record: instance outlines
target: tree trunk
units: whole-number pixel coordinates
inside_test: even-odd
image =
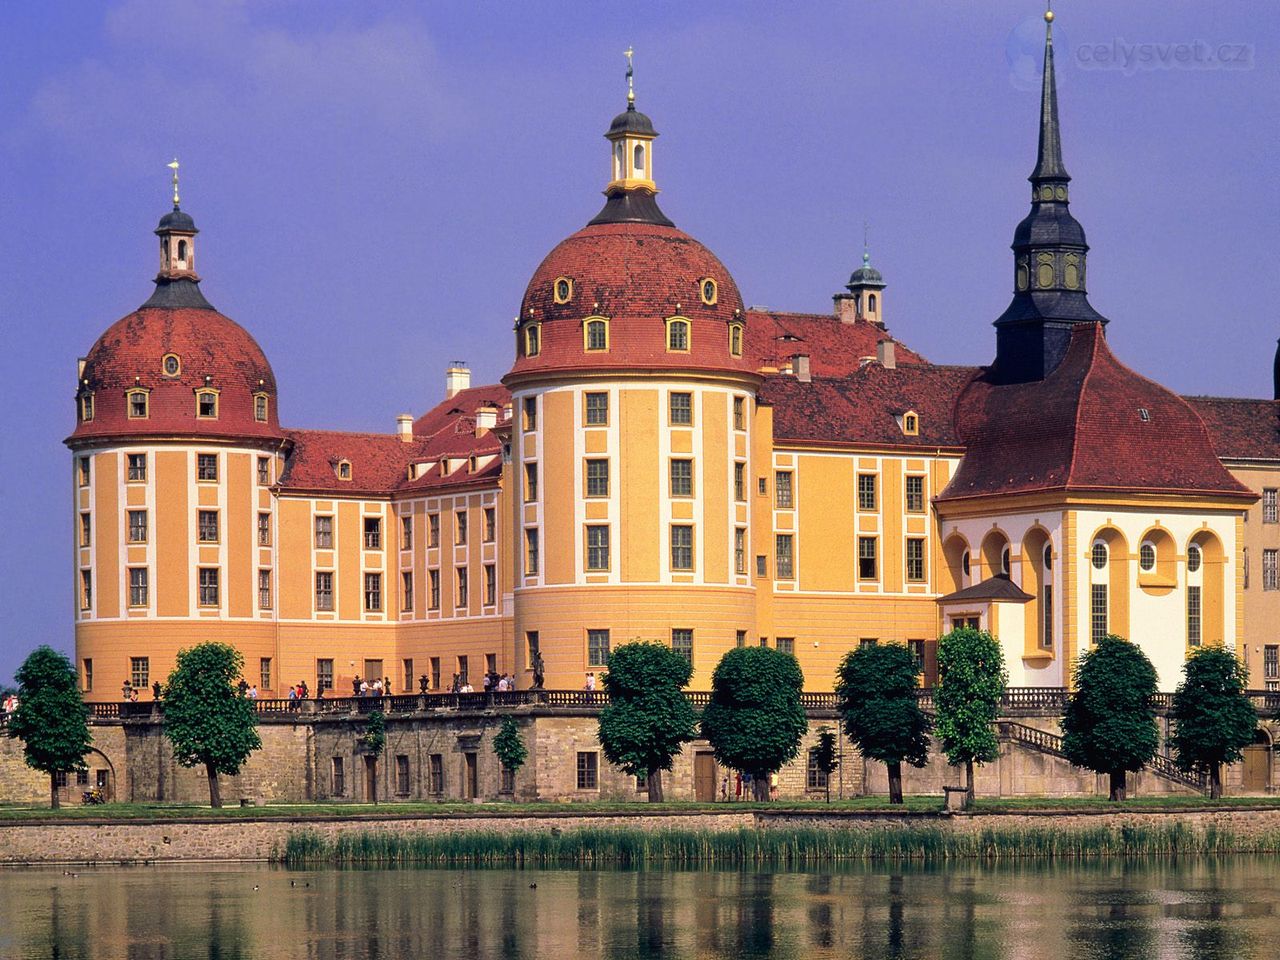
[[[901,762],[886,762],[888,775],[889,799],[891,804],[903,804]]]
[[[51,799],[51,809],[59,809],[60,805],[59,790],[56,781],[56,774],[50,773]]]
[[[660,803],[664,801],[664,797],[662,781],[662,771],[651,771],[647,777],[648,803]]]
[[[826,803],[830,804],[830,784],[829,779],[831,774],[827,773],[827,778],[825,782],[825,795]]]
[[[966,781],[966,807],[972,810],[975,800],[974,767],[972,759],[965,761]]]
[[[1122,770],[1119,770],[1110,772],[1110,801],[1124,801],[1126,798],[1126,771]]]
[[[1220,799],[1222,795],[1221,768],[1217,763],[1210,766],[1209,773],[1210,799]]]
[[[218,775],[212,763],[206,763],[206,770],[209,788],[211,808],[222,808]]]
[[[766,802],[770,799],[769,790],[769,781],[767,776],[753,776],[753,785],[754,799],[757,801]]]

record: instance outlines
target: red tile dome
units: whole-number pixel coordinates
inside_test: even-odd
[[[269,362],[251,335],[239,325],[208,306],[155,306],[154,299],[110,326],[89,351],[77,387],[77,396],[93,393],[93,418],[85,421],[77,409],[77,426],[71,441],[111,437],[192,436],[225,439],[275,439],[281,436],[277,414],[275,378]],[[217,393],[216,417],[197,416],[197,389],[208,387]],[[131,417],[127,392],[136,387],[147,391],[146,417]],[[255,394],[266,395],[265,419],[258,419]],[[190,302],[204,302],[190,281],[178,281],[193,288]]]
[[[742,299],[735,282],[720,260],[699,242],[671,225],[649,222],[596,222],[565,239],[545,258],[535,272],[522,301],[518,329],[517,357],[508,377],[556,371],[676,368],[683,370],[749,373],[755,370],[745,352],[745,316]],[[583,325],[593,315],[608,319],[608,349],[587,351]],[[667,319],[679,316],[689,320],[689,350],[667,350]],[[730,347],[730,327],[743,324],[744,356],[733,356]],[[525,350],[527,327],[538,323],[539,353],[530,357]],[[714,286],[703,290],[708,279]]]

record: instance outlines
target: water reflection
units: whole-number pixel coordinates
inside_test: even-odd
[[[1273,956],[1280,937],[1280,894],[1272,883],[1275,861],[1238,859],[1196,862],[1107,863],[1089,866],[1030,865],[996,868],[966,865],[944,869],[869,867],[809,872],[703,871],[328,870],[292,871],[264,866],[88,868],[71,877],[59,869],[17,869],[0,872],[0,956],[147,960],[307,958],[311,960],[397,960],[416,957],[517,960],[572,957],[641,960],[652,958],[865,958],[869,960],[1077,960],[1165,960],[1170,957],[1215,960]]]

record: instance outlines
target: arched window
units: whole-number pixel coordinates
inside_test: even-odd
[[[608,347],[608,325],[606,320],[599,318],[587,320],[584,327],[584,348],[588,351],[606,351]]]
[[[873,293],[868,295],[868,313],[874,314],[877,309],[877,295]]]
[[[667,321],[667,351],[672,352],[688,352],[690,348],[690,336],[689,321],[682,318],[673,318]]]
[[[1001,552],[1000,563],[1000,573],[1006,576],[1010,576],[1011,566],[1011,552],[1009,546],[1006,545]]]
[[[268,406],[269,402],[267,394],[263,393],[254,393],[254,412],[255,420],[261,422],[266,422],[268,418]]]
[[[527,326],[525,332],[525,356],[530,357],[537,356],[540,351],[540,324],[533,323]]]
[[[1101,570],[1106,567],[1108,559],[1108,553],[1106,543],[1100,540],[1093,543],[1091,554],[1091,560],[1092,566],[1096,569]]]
[[[1042,601],[1040,642],[1043,649],[1051,649],[1053,645],[1054,627],[1052,568],[1052,544],[1046,544],[1042,555],[1043,569],[1041,596]]]
[[[1187,570],[1191,573],[1195,573],[1199,571],[1202,563],[1202,555],[1200,547],[1196,544],[1192,544],[1188,547],[1187,554]],[[1247,547],[1245,555],[1247,562]]]
[[[614,179],[622,179],[624,174],[624,158],[625,156],[623,144],[617,143],[615,151],[615,166]]]
[[[1149,541],[1144,541],[1140,546],[1139,559],[1140,569],[1145,572],[1149,572],[1155,569],[1156,561],[1156,549],[1154,544]]]
[[[639,143],[634,146],[633,161],[634,170],[638,174],[643,173],[645,165],[644,146]]]
[[[352,467],[349,461],[343,459],[338,462],[337,467],[337,475],[340,480],[349,481],[352,479]]]
[[[729,349],[732,356],[737,357],[741,357],[743,352],[743,328],[741,324],[731,324],[729,328]]]
[[[961,564],[963,573],[966,577],[970,576],[971,570],[971,563],[970,554],[967,550],[962,554]]]
[[[179,261],[185,261],[187,258],[187,241],[185,239],[179,240],[178,247],[178,257]]]
[[[91,422],[94,418],[94,393],[86,391],[80,396],[80,417],[83,422]]]

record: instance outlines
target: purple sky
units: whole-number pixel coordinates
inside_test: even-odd
[[[156,270],[154,224],[167,208],[167,160],[182,159],[184,205],[200,226],[202,288],[213,304],[253,332],[275,367],[284,425],[390,431],[400,411],[422,412],[440,399],[446,361],[465,357],[480,381],[499,378],[511,359],[510,324],[528,277],[549,248],[596,213],[608,170],[604,128],[624,104],[623,49],[635,45],[638,103],[660,130],[655,166],[665,213],[721,256],[751,304],[824,312],[860,256],[864,219],[870,221],[874,261],[889,282],[884,312],[894,334],[936,362],[984,363],[994,354],[992,322],[1010,300],[1012,228],[1026,212],[1035,145],[1041,7],[1035,2],[802,3],[651,0],[636,18],[622,4],[127,0],[107,4],[0,4],[0,390],[5,468],[0,476],[0,682],[38,642],[72,650],[71,522],[68,453],[60,441],[72,430],[75,364],[106,326],[145,300]],[[1269,396],[1280,299],[1276,135],[1280,104],[1277,21],[1263,6],[1218,0],[1118,4],[1060,2],[1056,34],[1065,162],[1073,177],[1073,211],[1089,233],[1091,303],[1112,320],[1109,340],[1126,363],[1182,392]]]

